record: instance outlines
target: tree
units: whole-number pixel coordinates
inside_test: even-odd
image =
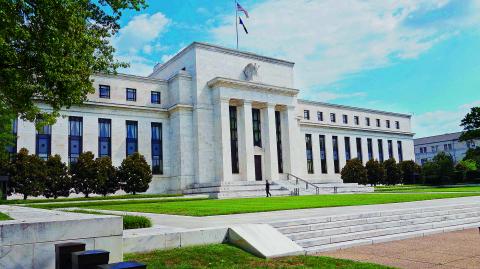
[[[402,183],[402,172],[399,166],[393,158],[391,158],[383,162],[383,164],[385,171],[385,181],[387,185],[394,185]]]
[[[417,181],[421,172],[421,166],[420,166],[413,161],[411,160],[406,160],[408,161],[403,161],[398,164],[402,173],[402,178],[403,184],[416,184],[420,182],[417,182]]]
[[[106,196],[107,194],[114,193],[121,188],[117,176],[117,171],[113,165],[110,157],[102,157],[95,160],[97,169],[97,186],[96,193]]]
[[[36,155],[28,155],[28,149],[22,148],[17,155],[12,165],[11,172],[9,194],[13,193],[11,192],[22,194],[25,201],[28,196],[38,196],[42,194],[44,189],[44,184],[46,176],[45,162]]]
[[[380,184],[384,183],[385,176],[385,172],[384,168],[381,163],[376,160],[368,160],[365,166],[367,171],[367,175],[368,183],[375,186],[378,184]]]
[[[46,175],[44,195],[48,198],[52,197],[55,199],[61,196],[69,197],[70,192],[72,185],[72,180],[68,172],[68,168],[66,164],[62,162],[60,155],[55,155],[49,157],[45,164],[46,164]]]
[[[432,160],[432,161],[438,164],[438,173],[439,179],[441,184],[446,184],[450,183],[450,181],[453,175],[454,169],[454,163],[453,159],[450,154],[448,154],[444,152],[439,152]]]
[[[84,152],[79,155],[77,162],[71,165],[71,170],[73,185],[76,193],[82,193],[88,198],[90,194],[95,192],[97,187],[97,169],[95,160],[92,152],[88,151],[89,152]]]
[[[480,107],[473,107],[470,111],[462,120],[460,126],[464,127],[464,132],[462,133],[460,137],[460,141],[467,141],[475,139],[480,139]]]
[[[345,166],[342,168],[341,173],[341,179],[342,177],[344,183],[356,183],[360,184],[365,185],[368,183],[367,178],[367,172],[365,168],[362,163],[362,161],[357,158],[352,159],[347,161]]]
[[[150,167],[147,163],[144,157],[138,153],[134,153],[123,160],[118,172],[119,181],[121,182],[122,188],[125,192],[130,193],[136,194],[138,192],[145,192],[148,188],[152,178],[152,173]]]
[[[477,168],[480,168],[480,147],[475,147],[477,148],[472,148],[468,149],[465,156],[463,160],[474,160],[476,163]]]
[[[92,74],[101,72],[114,73],[117,68],[128,66],[114,60],[114,49],[108,40],[120,29],[118,22],[124,9],[139,10],[146,7],[145,0],[85,0],[81,1],[59,0],[27,1],[8,0],[0,2],[0,115],[0,147],[3,151],[2,138],[7,133],[1,127],[3,118],[10,120],[18,116],[26,120],[33,121],[39,119],[52,125],[61,108],[83,103],[88,93],[94,92],[91,79]],[[52,109],[49,113],[38,107],[38,99],[47,104]]]
[[[465,171],[470,171],[477,170],[477,165],[475,161],[475,160],[468,159],[464,159],[457,164],[460,165],[464,167],[465,169]]]

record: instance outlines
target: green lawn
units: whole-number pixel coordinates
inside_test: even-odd
[[[480,192],[480,186],[436,186],[414,185],[402,185],[398,186],[379,186],[375,187],[375,192],[383,192],[381,193],[390,192],[400,192],[404,193],[411,192]]]
[[[152,227],[152,223],[150,219],[150,218],[142,216],[128,215],[120,215],[103,213],[103,212],[94,211],[78,209],[76,210],[66,211],[69,212],[99,215],[106,215],[121,216],[123,221],[123,230],[133,229],[146,228]]]
[[[480,195],[480,193],[372,193],[370,194],[349,194],[327,195],[297,196],[291,196],[264,198],[253,198],[233,199],[217,200],[211,199],[175,201],[111,201],[107,203],[83,204],[74,205],[72,206],[98,210],[111,210],[154,213],[182,215],[197,216],[203,216],[233,214],[282,210],[344,206],[394,203],[426,200]],[[43,205],[39,204],[34,207],[52,208],[58,204],[50,205]]]
[[[180,248],[169,250],[165,250],[139,254],[124,254],[124,260],[133,260],[147,264],[148,268],[180,268],[184,269],[189,268],[233,268],[237,269],[248,268],[303,268],[342,269],[380,269],[393,268],[385,266],[324,257],[314,256],[295,256],[283,258],[271,259],[261,259],[230,245],[221,244],[219,245],[212,245]]]
[[[9,220],[13,219],[11,218],[6,214],[0,212],[0,221]]]

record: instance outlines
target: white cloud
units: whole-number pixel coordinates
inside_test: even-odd
[[[416,133],[415,137],[422,137],[447,133],[457,132],[463,130],[460,126],[461,121],[465,115],[469,112],[471,107],[478,106],[480,105],[480,100],[470,103],[461,105],[455,109],[451,110],[440,110],[428,112],[417,115],[412,115],[412,130]]]
[[[321,1],[299,0],[269,0],[248,8],[250,15],[250,19],[244,19],[249,31],[249,35],[240,34],[240,48],[276,57],[284,58],[296,62],[296,78],[297,86],[303,89],[329,85],[348,76],[362,71],[386,66],[397,60],[416,58],[439,42],[470,26],[479,24],[478,13],[479,9],[478,0],[469,6],[467,14],[440,16],[435,23],[424,23],[420,18],[428,17],[429,12],[437,12],[449,7],[453,0],[402,0],[394,1],[358,0],[329,0]],[[230,16],[222,18],[223,24],[210,30],[216,42],[231,46],[235,39],[235,30],[234,19]],[[467,1],[457,1],[457,3],[467,3]],[[315,93],[303,91],[308,94]]]
[[[328,91],[323,91],[319,93],[316,96],[315,100],[326,102],[337,99],[342,99],[356,97],[363,97],[367,95],[365,92],[344,93],[342,93]]]

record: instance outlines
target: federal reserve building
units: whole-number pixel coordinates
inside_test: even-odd
[[[120,74],[113,75],[97,74],[92,77],[96,91],[88,96],[88,100],[82,105],[63,110],[55,125],[36,130],[34,123],[19,120],[15,127],[17,138],[15,151],[25,148],[43,158],[57,153],[70,163],[75,162],[81,152],[92,151],[96,157],[109,156],[117,167],[126,156],[139,151],[151,166],[154,175],[148,193],[180,193],[191,194],[202,193],[221,198],[263,196],[265,181],[270,181],[273,195],[289,195],[295,192],[370,192],[373,188],[354,184],[343,184],[339,173],[349,159],[358,158],[365,163],[372,158],[381,161],[393,158],[398,161],[415,159],[410,115],[298,99],[301,90],[294,86],[294,62],[277,59],[203,43],[194,42],[165,63],[156,66],[148,77]]]

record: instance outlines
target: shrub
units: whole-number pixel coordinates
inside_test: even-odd
[[[385,171],[385,181],[387,185],[394,185],[402,183],[402,172],[399,166],[393,158],[391,158],[383,162],[383,164]]]
[[[10,188],[11,192],[19,193],[23,195],[23,199],[26,200],[28,196],[38,196],[42,194],[44,189],[44,184],[46,176],[45,162],[36,155],[28,155],[28,149],[22,148],[16,156],[16,157],[12,164],[11,169]]]
[[[82,193],[88,198],[90,194],[96,192],[97,176],[97,170],[95,161],[94,156],[92,152],[88,151],[80,154],[78,159],[76,163],[72,164],[71,169],[72,179],[74,188],[76,193]]]
[[[122,188],[125,192],[135,194],[138,192],[145,192],[148,188],[152,178],[152,173],[150,167],[145,160],[144,156],[143,156],[138,153],[134,153],[123,160],[118,172],[118,177],[121,184]]]
[[[125,230],[129,229],[148,228],[152,226],[151,220],[149,218],[142,216],[124,215],[123,218],[123,229]]]
[[[356,183],[360,184],[365,185],[368,183],[367,178],[367,172],[361,161],[357,158],[353,158],[355,159],[348,160],[345,165],[341,171],[341,179],[342,177],[344,183]]]
[[[440,180],[439,171],[439,167],[438,163],[431,161],[427,161],[427,162],[423,164],[422,169],[424,179],[424,183],[428,185],[439,185],[441,184]]]
[[[381,163],[376,160],[371,159],[367,162],[365,166],[367,171],[367,175],[368,183],[375,186],[378,184],[382,184],[384,182],[385,176],[385,172],[384,168]]]
[[[95,161],[97,169],[97,187],[95,192],[104,196],[108,194],[113,193],[120,189],[120,185],[118,180],[116,168],[112,164],[111,157],[103,157],[101,158],[97,158]]]
[[[478,168],[480,168],[480,147],[475,147],[477,148],[472,148],[468,149],[465,155],[464,160],[472,160],[476,162],[477,169]]]
[[[45,164],[46,176],[45,183],[44,196],[48,198],[52,197],[55,199],[61,196],[69,197],[70,192],[71,187],[72,189],[72,180],[68,172],[68,168],[66,164],[61,161],[61,157],[59,155],[55,155],[49,157]]]
[[[443,152],[439,152],[432,160],[433,162],[437,164],[438,169],[439,169],[437,173],[440,184],[445,184],[452,183],[451,180],[453,176],[454,168],[454,163],[453,159],[450,155]]]
[[[403,184],[418,184],[420,173],[421,175],[421,166],[420,166],[413,161],[411,160],[406,160],[408,161],[403,161],[398,164],[402,173],[402,178]]]

